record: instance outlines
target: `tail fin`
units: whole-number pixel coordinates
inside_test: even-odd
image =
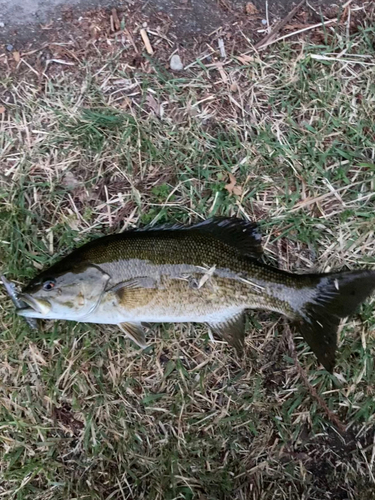
[[[318,281],[315,290],[317,294],[304,305],[293,323],[316,355],[319,361],[328,371],[332,372],[335,362],[335,356],[337,345],[337,332],[340,320],[354,313],[358,307],[375,289],[375,271],[365,270],[337,273],[315,276]]]

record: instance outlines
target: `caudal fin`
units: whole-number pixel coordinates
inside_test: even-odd
[[[335,356],[337,345],[337,333],[340,320],[354,313],[358,307],[375,289],[375,271],[359,270],[359,271],[335,273],[317,276],[318,281],[314,298],[305,303],[294,322],[295,325],[324,367],[331,372],[335,364]]]

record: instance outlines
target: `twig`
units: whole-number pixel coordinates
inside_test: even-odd
[[[124,31],[124,32],[127,36],[136,53],[138,54],[139,52],[134,40],[134,39],[131,34],[129,30],[125,28]]]
[[[271,44],[276,43],[280,41],[290,37],[307,31],[313,29],[323,26],[329,25],[337,22],[337,19],[332,19],[330,20],[318,23],[314,25],[311,25],[307,27],[288,34],[282,36],[274,40],[267,44],[267,46]]]
[[[306,0],[306,6],[309,8],[316,14],[320,17],[326,17],[323,12],[318,12],[318,11],[315,7],[310,4],[308,0]]]
[[[255,45],[255,49],[259,50],[260,49],[264,48],[273,42],[278,33],[295,15],[304,4],[305,4],[306,0],[301,0],[299,4],[283,19],[276,24],[270,33],[265,36],[262,40]]]
[[[46,66],[53,62],[59,64],[71,66],[73,66],[76,64],[73,62],[67,61],[60,59],[48,59],[46,62]]]
[[[22,58],[20,61],[21,62],[22,62],[32,71],[39,77],[40,75],[40,73],[33,68],[26,60]]]
[[[271,31],[271,29],[269,19],[269,13],[268,4],[268,0],[266,0],[266,14],[267,30],[268,35]]]
[[[305,386],[311,395],[317,402],[320,408],[324,411],[328,418],[337,428],[342,434],[346,433],[346,427],[344,423],[331,411],[326,403],[318,393],[316,389],[309,383],[308,377],[306,373],[300,364],[298,360],[297,354],[294,343],[291,330],[289,324],[285,321],[285,330],[287,334],[288,342],[288,346],[295,364],[297,370]]]
[[[120,30],[121,26],[121,23],[116,10],[114,7],[111,12],[112,12],[112,17],[114,24],[114,26],[117,31]]]
[[[147,53],[151,56],[154,52],[150,42],[149,38],[145,29],[143,27],[140,31],[141,36],[145,45]]]
[[[221,38],[218,39],[218,44],[221,56],[224,60],[226,57],[226,52],[224,42],[225,41]]]
[[[331,191],[329,192],[314,198],[309,198],[297,203],[290,211],[290,212],[294,212],[300,209],[323,200],[330,196],[332,196],[332,192]],[[347,190],[355,185],[361,184],[361,180],[353,183],[348,186],[344,186],[336,189],[336,193],[339,192]]]
[[[212,55],[215,51],[213,49],[210,53],[203,56],[199,58],[198,58],[194,61],[188,65],[184,67],[184,70],[186,70],[190,68],[204,60]]]
[[[357,64],[365,66],[375,66],[375,63],[364,62],[359,60],[341,59],[342,58],[323,56],[325,55],[312,54],[309,56],[313,59],[317,60],[326,61],[339,62],[345,64]]]

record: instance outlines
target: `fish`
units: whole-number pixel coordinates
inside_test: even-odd
[[[5,288],[10,298],[16,307],[18,310],[27,306],[27,304],[23,302],[19,299],[15,284],[9,281],[3,275],[0,277]],[[27,323],[30,327],[32,329],[36,329],[38,328],[38,324],[36,319],[29,317],[30,318],[25,318]]]
[[[191,225],[161,226],[131,230],[98,238],[79,247],[34,278],[24,289],[19,297],[28,306],[17,309],[18,314],[26,318],[52,319],[101,324],[117,324],[120,330],[143,349],[146,345],[145,327],[153,323],[203,323],[208,325],[212,332],[242,353],[245,339],[245,314],[252,309],[275,311],[287,317],[296,330],[300,333],[325,369],[332,373],[335,363],[338,331],[340,320],[353,314],[361,303],[371,295],[375,288],[375,270],[366,269],[318,274],[291,273],[265,264],[263,256],[262,238],[257,223],[237,218],[214,217]]]

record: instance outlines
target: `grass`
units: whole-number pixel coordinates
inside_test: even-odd
[[[360,62],[373,62],[375,29],[365,26],[349,37],[332,31],[321,44],[294,42],[279,44],[259,56],[249,49],[245,63],[234,56],[222,67],[225,76],[203,60],[178,77],[149,60],[147,72],[130,66],[121,54],[100,54],[70,72],[59,71],[44,80],[42,87],[26,76],[1,78],[2,92],[7,104],[1,120],[0,226],[2,273],[22,284],[75,246],[100,235],[150,223],[198,220],[213,215],[235,215],[259,220],[269,263],[301,273],[375,265],[374,225],[375,151],[375,69]],[[239,499],[375,499],[374,464],[375,348],[373,303],[369,302],[342,327],[335,376],[319,368],[316,360],[300,338],[296,339],[298,356],[311,384],[348,428],[343,435],[336,430],[303,383],[285,341],[283,321],[278,316],[259,312],[249,316],[246,356],[239,360],[225,344],[211,343],[206,328],[198,325],[159,325],[150,332],[150,346],[144,353],[124,338],[118,328],[62,322],[47,322],[41,331],[30,331],[1,289],[0,384],[1,498],[22,500],[95,499]],[[229,173],[233,174],[240,189],[235,196],[228,191]],[[313,59],[316,54],[339,58],[339,62]],[[342,58],[359,62],[343,64]]]

